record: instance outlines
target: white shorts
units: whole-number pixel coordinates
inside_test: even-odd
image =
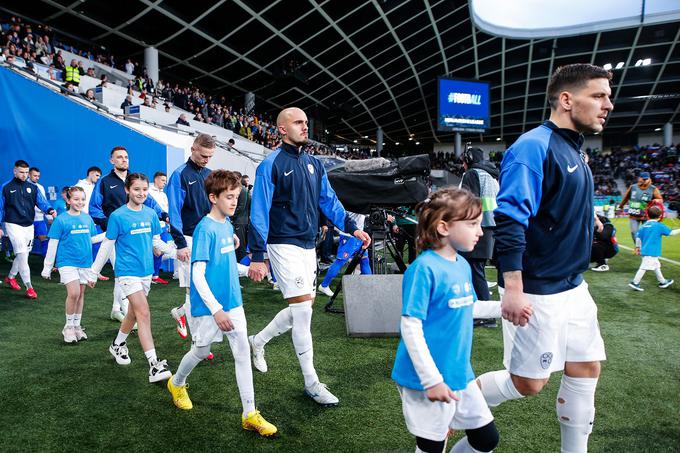
[[[510,373],[524,378],[543,379],[548,378],[552,372],[563,370],[565,362],[591,362],[607,360],[597,318],[597,307],[589,292],[587,283],[583,281],[578,287],[557,294],[545,295],[526,294],[533,307],[533,314],[527,325],[523,327],[515,326],[503,319],[504,365]],[[500,289],[501,299],[504,291]]]
[[[476,429],[485,426],[494,420],[486,402],[474,378],[464,390],[455,392],[459,400],[448,403],[437,401],[433,402],[428,399],[425,392],[404,387],[397,385],[401,397],[403,414],[408,431],[415,436],[435,441],[441,441],[447,438],[449,429],[462,430]]]
[[[130,276],[126,276],[118,277],[117,280],[122,293],[123,297],[126,298],[130,295],[143,290],[145,295],[148,295],[151,285],[151,281],[152,275],[142,277]]]
[[[192,342],[198,347],[208,346],[212,343],[223,341],[224,336],[235,336],[240,334],[247,336],[247,325],[243,305],[230,310],[227,312],[234,326],[234,330],[226,332],[221,330],[215,321],[214,316],[210,315],[194,317],[187,317],[192,338]]]
[[[24,253],[29,253],[32,247],[34,236],[34,224],[25,227],[17,224],[9,223],[5,222],[5,231],[8,236],[15,254]]]
[[[317,265],[315,249],[306,249],[290,244],[271,244],[267,246],[269,259],[277,282],[283,295],[284,299],[310,294],[314,294]]]
[[[639,269],[642,270],[650,270],[654,271],[658,269],[660,269],[661,266],[658,257],[648,256],[644,256],[643,255],[641,264]]]
[[[176,260],[177,264],[177,269],[179,281],[179,286],[182,288],[190,288],[191,264],[191,257],[189,260],[185,262],[184,261]],[[184,236],[187,243],[187,246],[191,252],[192,242],[192,236]]]
[[[87,277],[89,269],[83,268],[79,268],[72,266],[63,266],[58,269],[60,277],[60,283],[65,285],[71,282],[75,281],[79,281],[80,284],[87,284],[88,282]]]

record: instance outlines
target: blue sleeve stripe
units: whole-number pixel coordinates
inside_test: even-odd
[[[171,227],[171,234],[178,247],[183,244],[186,246],[183,235],[183,226],[181,214],[185,196],[185,192],[181,186],[181,173],[187,165],[183,164],[172,174],[168,183],[166,191],[168,199],[170,223]]]
[[[91,217],[96,218],[105,218],[102,207],[103,198],[101,192],[101,179],[97,181],[93,190],[89,204],[89,213]]]
[[[259,164],[256,170],[256,175],[251,202],[249,237],[248,245],[253,254],[254,260],[262,260],[262,254],[266,251],[266,246],[269,230],[269,216],[275,187],[273,183],[272,176],[274,168],[274,162],[280,151],[275,151]]]
[[[46,214],[51,210],[53,209],[52,207],[47,201],[45,197],[40,190],[37,190],[36,205],[42,212]],[[37,185],[36,188],[37,189]]]
[[[324,215],[338,228],[349,234],[353,233],[356,228],[354,222],[350,219],[329,182],[325,169],[323,169],[321,181],[321,186],[319,206]],[[346,231],[347,229],[351,229],[353,225],[354,229],[351,231]]]

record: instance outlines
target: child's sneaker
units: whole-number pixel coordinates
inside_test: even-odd
[[[167,360],[157,360],[154,364],[150,366],[149,373],[149,382],[152,383],[158,382],[164,380],[170,379],[172,375],[170,371],[167,367]]]
[[[320,405],[328,407],[329,406],[337,406],[340,400],[330,392],[325,384],[318,382],[310,387],[305,387],[304,393],[311,398]]]
[[[119,365],[130,365],[131,361],[126,343],[127,342],[123,342],[119,345],[114,344],[116,343],[112,343],[109,348],[109,351]]]
[[[637,284],[632,281],[630,282],[629,282],[628,286],[633,289],[637,291],[644,291],[644,287],[643,289],[639,284]]]
[[[670,286],[674,283],[674,280],[672,279],[667,279],[663,282],[659,283],[658,287],[662,289],[668,288]]]
[[[194,407],[188,395],[187,388],[188,390],[188,384],[180,386],[175,386],[173,382],[172,377],[168,379],[167,388],[172,396],[173,402],[179,409],[186,410],[190,410]]]
[[[86,341],[88,338],[82,326],[75,326],[74,329],[75,336],[78,342],[79,341]]]
[[[254,336],[252,335],[248,337],[251,350],[251,354],[253,366],[259,371],[263,373],[266,373],[268,369],[267,364],[264,357],[264,347],[257,348],[254,343]]]
[[[174,307],[171,311],[171,315],[176,322],[177,323],[176,328],[177,332],[182,339],[187,339],[188,333],[186,323],[186,316],[184,312],[183,306],[179,307]]]
[[[64,340],[65,343],[69,344],[73,344],[77,342],[77,338],[75,332],[75,330],[73,326],[65,326],[62,332]]]
[[[277,431],[276,425],[275,426],[264,419],[258,410],[256,410],[247,414],[247,416],[242,416],[242,425],[243,429],[248,430],[253,430],[258,432],[262,436],[268,437],[274,435]]]
[[[605,272],[609,271],[609,266],[606,264],[602,264],[602,265],[594,267],[591,268],[592,271],[601,272]]]

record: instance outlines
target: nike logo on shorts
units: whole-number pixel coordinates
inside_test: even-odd
[[[284,176],[286,176],[290,175],[293,171],[294,170],[291,170],[287,172],[284,172]]]
[[[569,173],[573,173],[578,167],[578,165],[574,165],[573,167],[569,166],[568,165],[567,169]]]
[[[195,180],[190,182],[187,184],[192,185],[198,181]]]
[[[110,186],[110,189],[113,189],[118,186],[116,185],[112,185],[114,186]]]

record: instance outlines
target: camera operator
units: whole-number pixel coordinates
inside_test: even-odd
[[[416,259],[416,250],[415,243],[417,220],[413,208],[399,208],[397,217],[392,227],[392,231],[396,236],[395,244],[398,251],[403,254],[404,245],[407,245],[408,263],[410,264]]]
[[[496,199],[499,189],[498,178],[499,172],[495,165],[489,161],[484,160],[482,149],[468,147],[464,152],[462,158],[465,171],[459,186],[467,189],[482,200],[482,225],[483,235],[471,252],[461,252],[462,256],[469,262],[472,272],[473,286],[479,300],[490,300],[490,295],[485,274],[485,267],[487,260],[491,259],[494,246],[493,229],[495,225],[493,212],[496,207]],[[482,325],[490,327],[496,327],[496,319],[476,320],[476,325]]]

